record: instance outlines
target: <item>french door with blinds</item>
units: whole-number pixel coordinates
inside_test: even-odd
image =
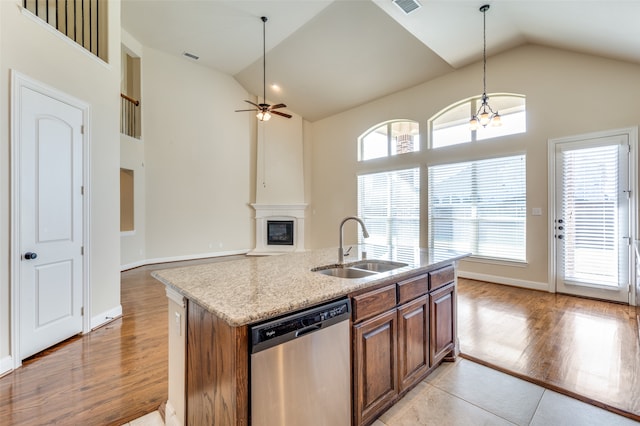
[[[555,152],[555,212],[553,219],[555,251],[555,283],[557,292],[614,301],[629,303],[631,250],[632,246],[630,223],[632,187],[630,176],[630,157],[631,147],[628,134],[611,134],[560,141],[551,141]]]

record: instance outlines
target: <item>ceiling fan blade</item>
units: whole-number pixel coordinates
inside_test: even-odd
[[[287,118],[291,118],[292,116],[292,115],[284,113],[277,111],[269,111],[273,114],[279,115],[284,117]]]
[[[277,104],[270,107],[271,110],[281,108],[285,108],[286,106],[285,104],[281,103],[279,104]]]
[[[261,107],[257,104],[248,100],[245,100],[245,102],[246,102],[256,107],[256,108],[260,108]]]
[[[254,111],[260,111],[256,109],[246,109],[244,110],[235,110],[235,112],[239,112]]]

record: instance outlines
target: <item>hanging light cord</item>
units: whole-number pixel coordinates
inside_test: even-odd
[[[481,104],[476,113],[472,117],[470,121],[471,130],[476,130],[479,123],[483,127],[490,123],[494,126],[501,126],[501,118],[497,110],[495,112],[488,103],[488,97],[486,93],[486,65],[487,61],[486,48],[486,11],[491,7],[488,4],[481,6],[479,10],[483,13],[483,93],[481,99]]]
[[[483,93],[485,97],[486,95],[486,12],[490,6],[486,5],[482,7],[483,17]]]
[[[267,17],[263,16],[261,19],[263,23],[263,104],[266,104],[266,25]]]

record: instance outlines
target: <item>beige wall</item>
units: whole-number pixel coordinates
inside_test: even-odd
[[[503,277],[515,282],[547,283],[547,139],[639,125],[640,120],[640,66],[559,50],[529,45],[489,58],[487,66],[487,91],[525,94],[527,101],[527,133],[474,144],[456,146],[393,158],[394,167],[422,166],[424,176],[428,165],[519,153],[527,153],[527,266],[519,267],[462,261],[461,270],[489,276]],[[313,248],[337,246],[338,227],[341,217],[357,213],[356,178],[358,171],[373,171],[382,166],[374,161],[363,166],[358,164],[356,141],[359,135],[376,124],[391,119],[413,119],[421,124],[421,142],[426,146],[427,120],[441,109],[455,102],[482,93],[482,64],[478,63],[429,82],[311,124],[312,163],[310,241]],[[422,217],[421,240],[424,246],[427,241],[426,216]],[[542,207],[543,216],[530,216],[532,207]],[[348,230],[346,240],[356,241],[354,228]]]
[[[135,228],[134,232],[123,233],[120,237],[121,245],[120,262],[121,268],[126,269],[144,264],[146,257],[146,178],[144,133],[139,140],[120,133],[120,167],[134,171],[134,222]],[[131,57],[142,58],[143,49],[142,45],[126,31],[121,30],[121,41],[123,48]],[[141,89],[138,93],[134,93],[141,101],[140,108],[144,109],[145,105]],[[121,88],[125,83],[126,77],[122,75],[125,66],[121,66]],[[143,62],[140,58],[140,69],[144,66]]]
[[[232,77],[203,67],[185,58],[171,56],[146,46],[142,54],[143,118],[143,133],[145,149],[146,195],[146,259],[153,260],[186,257],[195,257],[253,249],[253,210],[249,205],[255,198],[255,115],[233,111],[242,108],[248,94]]]
[[[257,122],[258,129],[256,170],[257,175],[256,192],[256,204],[292,204],[304,202],[303,155],[303,119],[294,113],[290,119],[283,118],[275,115],[267,122]],[[253,119],[257,121],[255,114],[246,112]]]
[[[0,201],[0,362],[10,354],[9,250],[10,220],[10,109],[10,70],[16,70],[32,78],[86,102],[91,106],[90,116],[91,174],[89,183],[91,244],[87,252],[90,257],[90,282],[91,300],[90,313],[91,317],[120,308],[119,249],[119,186],[113,182],[118,182],[119,164],[119,108],[118,93],[120,81],[120,3],[116,0],[109,2],[109,49],[111,62],[107,64],[92,58],[82,49],[70,44],[44,24],[23,14],[19,8],[20,0],[0,2],[0,79],[2,83],[0,94]]]

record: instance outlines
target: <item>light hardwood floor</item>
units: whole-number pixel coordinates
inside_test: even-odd
[[[640,345],[634,307],[611,303],[463,279],[459,279],[458,306],[458,326],[461,351],[464,357],[576,398],[627,416],[640,421]]]
[[[622,401],[640,420],[640,359],[638,355],[637,329],[629,325],[632,308],[601,302],[518,289],[486,283],[460,280],[459,303],[459,330],[462,350],[468,357],[496,366],[537,383],[548,383],[551,388],[570,392],[574,383],[583,398],[614,407]],[[121,273],[123,317],[87,335],[70,339],[26,361],[22,368],[0,378],[0,425],[120,425],[157,409],[167,399],[167,304],[163,286],[149,275],[152,270],[204,261],[143,267]],[[635,330],[636,336],[628,335],[630,329]]]

